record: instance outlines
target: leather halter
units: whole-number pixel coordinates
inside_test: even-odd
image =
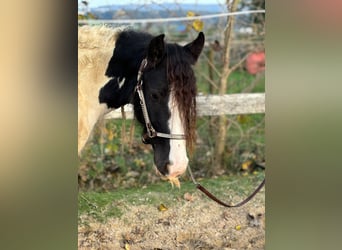
[[[140,65],[137,77],[137,85],[135,90],[138,94],[143,115],[145,121],[145,125],[147,130],[147,133],[142,136],[142,142],[147,143],[146,139],[147,140],[152,138],[159,137],[170,139],[185,140],[186,138],[184,134],[174,134],[162,133],[155,130],[149,118],[148,112],[146,104],[142,87],[143,83],[142,77],[143,75],[144,70],[146,67],[148,63],[147,58],[143,59]]]

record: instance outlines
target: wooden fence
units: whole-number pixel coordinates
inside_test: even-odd
[[[197,112],[198,116],[212,116],[225,115],[248,114],[265,113],[265,93],[254,93],[250,94],[233,94],[218,96],[220,95],[200,95],[196,97],[197,105]],[[123,117],[120,109],[116,109],[105,115],[105,119],[114,119]],[[133,119],[133,110],[132,105],[126,105],[125,107],[126,119]]]

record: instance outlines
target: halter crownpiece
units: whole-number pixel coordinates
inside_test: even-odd
[[[142,77],[143,71],[146,67],[147,65],[147,60],[148,59],[144,58],[141,63],[138,71],[137,79],[138,85],[139,83],[140,82]]]
[[[144,58],[141,63],[139,69],[137,77],[137,84],[135,90],[138,94],[140,100],[140,104],[142,109],[143,116],[145,121],[145,125],[147,130],[147,133],[142,136],[142,141],[147,144],[147,140],[152,138],[159,137],[170,139],[185,140],[186,138],[184,134],[172,134],[157,132],[154,128],[149,118],[148,112],[144,95],[142,87],[143,83],[142,77],[145,69],[148,63],[147,59],[145,58]]]

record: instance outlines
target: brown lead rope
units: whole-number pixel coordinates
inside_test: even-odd
[[[193,182],[196,186],[196,188],[203,192],[206,195],[211,199],[221,205],[227,207],[231,208],[235,207],[239,207],[245,204],[255,196],[265,184],[265,177],[263,180],[252,194],[250,195],[244,200],[234,205],[232,205],[225,203],[216,197],[205,188],[199,183],[195,180],[191,170],[189,166],[188,165],[188,170],[191,178]]]

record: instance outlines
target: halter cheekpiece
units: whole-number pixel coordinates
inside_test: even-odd
[[[140,65],[137,77],[137,84],[135,90],[138,94],[143,115],[145,122],[145,124],[147,131],[142,137],[142,141],[147,144],[147,140],[153,138],[158,137],[170,139],[184,140],[186,138],[184,134],[172,134],[157,132],[154,128],[149,118],[148,112],[146,104],[142,87],[143,83],[142,77],[145,69],[148,63],[147,58],[143,59]]]

